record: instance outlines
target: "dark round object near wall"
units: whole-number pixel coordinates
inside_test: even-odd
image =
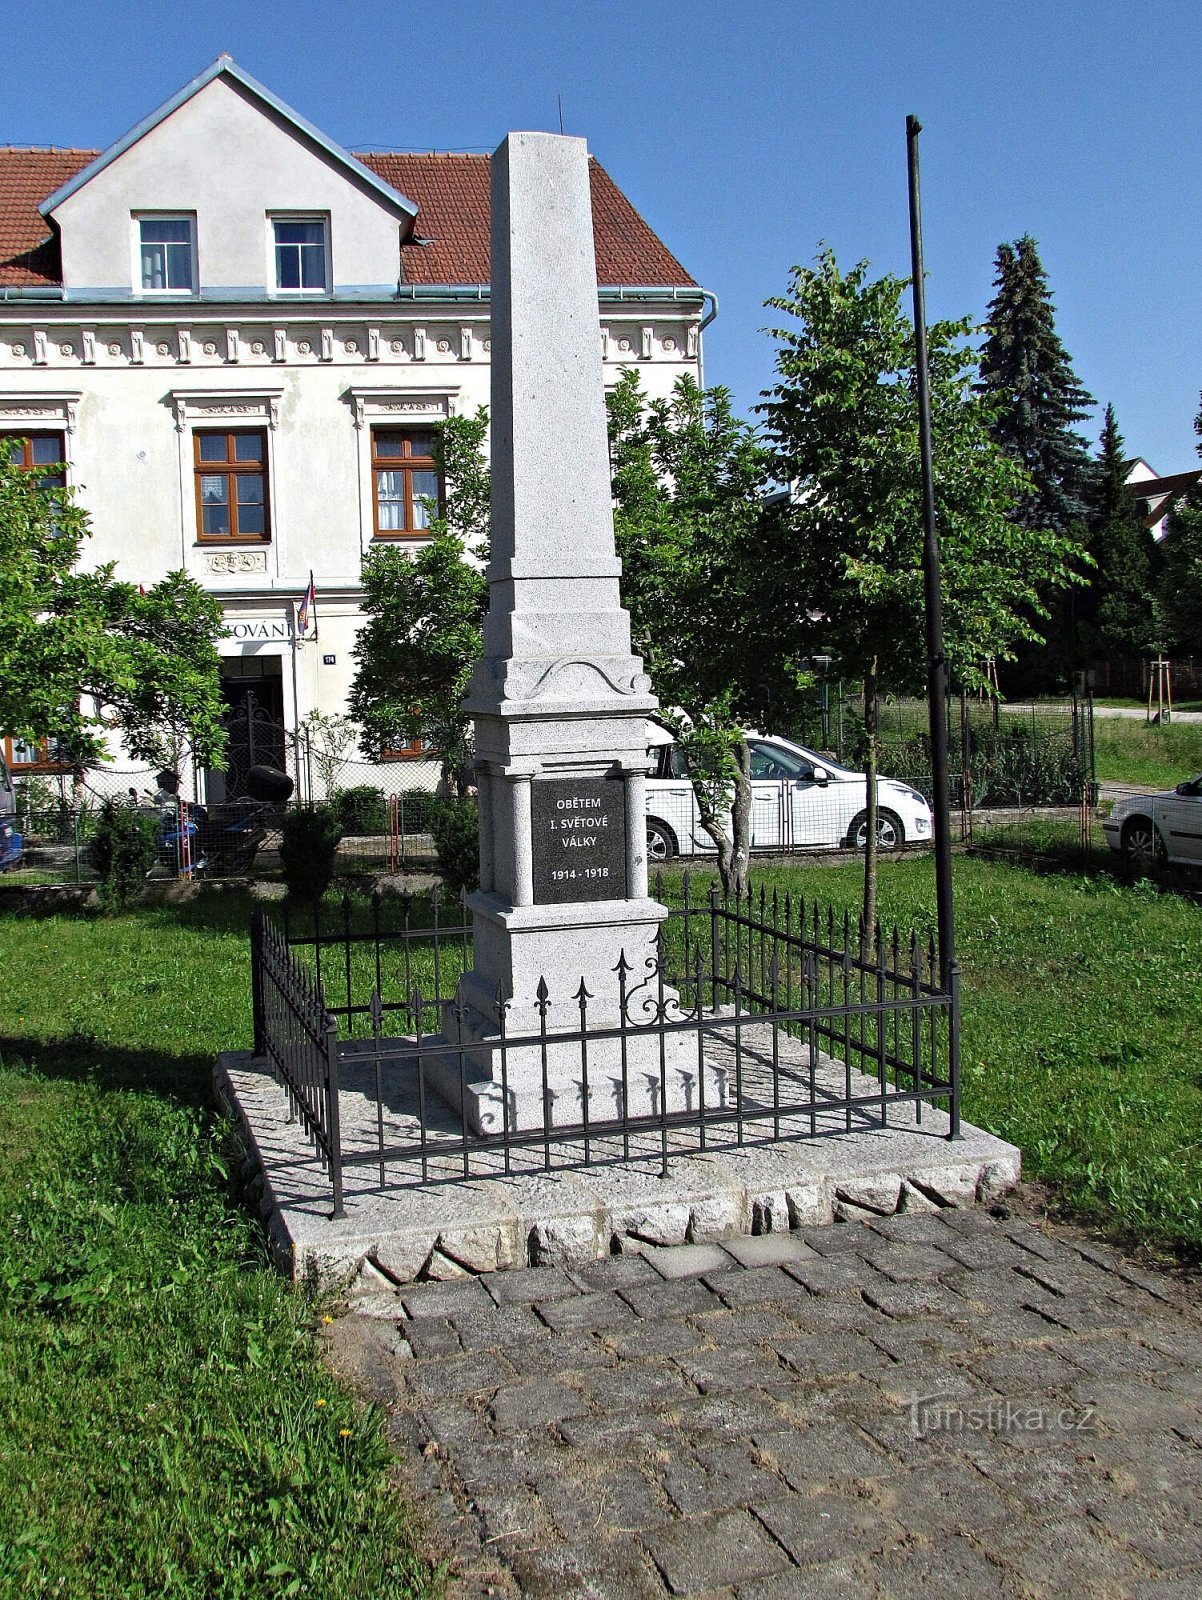
[[[291,797],[294,787],[293,779],[284,771],[265,765],[255,765],[250,768],[247,774],[246,785],[248,795],[254,800],[264,802],[283,802]]]

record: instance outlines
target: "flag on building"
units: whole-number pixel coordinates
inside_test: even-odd
[[[296,616],[297,634],[302,637],[307,633],[309,625],[311,612],[315,607],[315,588],[312,569],[311,571],[308,586],[298,606]]]

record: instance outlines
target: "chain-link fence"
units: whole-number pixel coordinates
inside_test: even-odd
[[[1030,831],[1034,839],[1046,829],[1080,828],[1082,807],[1095,804],[1092,700],[1088,693],[1061,701],[1012,704],[966,694],[950,697],[947,703],[949,793],[954,839],[964,844],[998,832]],[[880,775],[907,783],[933,802],[932,764],[928,709],[926,699],[886,697],[877,708]],[[862,701],[831,682],[811,713],[790,730],[799,743],[829,755],[836,763],[858,770],[863,762],[866,736]]]
[[[286,815],[301,802],[261,803],[243,799],[203,806],[167,798],[147,804],[146,789],[135,783],[122,784],[111,773],[102,788],[75,786],[66,796],[49,802],[36,790],[31,799],[18,784],[16,826],[21,838],[20,856],[0,880],[7,884],[48,885],[87,885],[97,881],[91,847],[102,805],[106,799],[129,803],[158,823],[158,853],[147,875],[152,879],[282,878],[280,847]],[[343,833],[337,848],[335,872],[338,877],[372,877],[428,871],[438,864],[430,827],[435,795],[423,788],[386,793],[377,786],[361,784],[337,790],[330,801]]]

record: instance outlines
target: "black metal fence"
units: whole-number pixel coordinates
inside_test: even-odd
[[[1061,700],[1014,704],[964,693],[947,700],[949,804],[959,818],[963,839],[971,838],[977,818],[989,826],[995,814],[1035,812],[1076,807],[1094,788],[1093,700],[1088,690]],[[887,697],[877,706],[879,769],[884,775],[908,783],[933,801],[928,706],[923,698]],[[858,768],[863,758],[864,726],[861,700],[842,693],[842,685],[831,684],[821,707],[791,730],[804,746],[828,750],[839,763]]]
[[[469,995],[460,981],[472,964],[471,928],[463,905],[433,896],[343,901],[339,910],[277,925],[259,911],[253,933],[256,1055],[269,1062],[328,1174],[336,1215],[346,1188],[374,1189],[646,1159],[666,1170],[674,1157],[702,1151],[923,1123],[953,1139],[959,1132],[959,996],[940,988],[934,944],[893,928],[871,928],[787,894],[724,898],[715,884],[698,897],[686,875],[659,936],[642,950],[622,953],[604,982],[537,979],[530,994]]]

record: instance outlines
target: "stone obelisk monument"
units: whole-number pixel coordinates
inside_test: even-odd
[[[444,1033],[469,1044],[466,1104],[478,1133],[503,1128],[498,998],[505,1000],[508,1039],[539,1033],[539,981],[550,995],[545,1022],[551,1035],[580,1028],[578,985],[586,983],[589,1029],[615,1027],[619,1020],[617,964],[623,956],[644,997],[664,907],[648,897],[645,829],[646,715],[657,707],[640,659],[631,653],[629,617],[621,606],[614,538],[587,149],[582,139],[519,131],[508,135],[492,159],[492,541],[484,651],[466,700],[474,719],[481,836],[481,883],[472,901],[475,968],[462,980],[458,1018],[448,1012]],[[546,1101],[554,1124],[580,1122],[585,1098],[580,1046],[564,1042],[548,1052],[548,1096],[544,1097],[541,1051],[510,1046],[504,1055],[511,1129],[542,1126]],[[628,1041],[625,1079],[618,1071],[618,1040],[591,1042],[587,1057],[589,1119],[654,1114],[663,1099],[658,1035]],[[695,1103],[696,1045],[688,1063],[667,1039],[667,1104]],[[443,1093],[458,1101],[459,1062],[448,1052]]]

